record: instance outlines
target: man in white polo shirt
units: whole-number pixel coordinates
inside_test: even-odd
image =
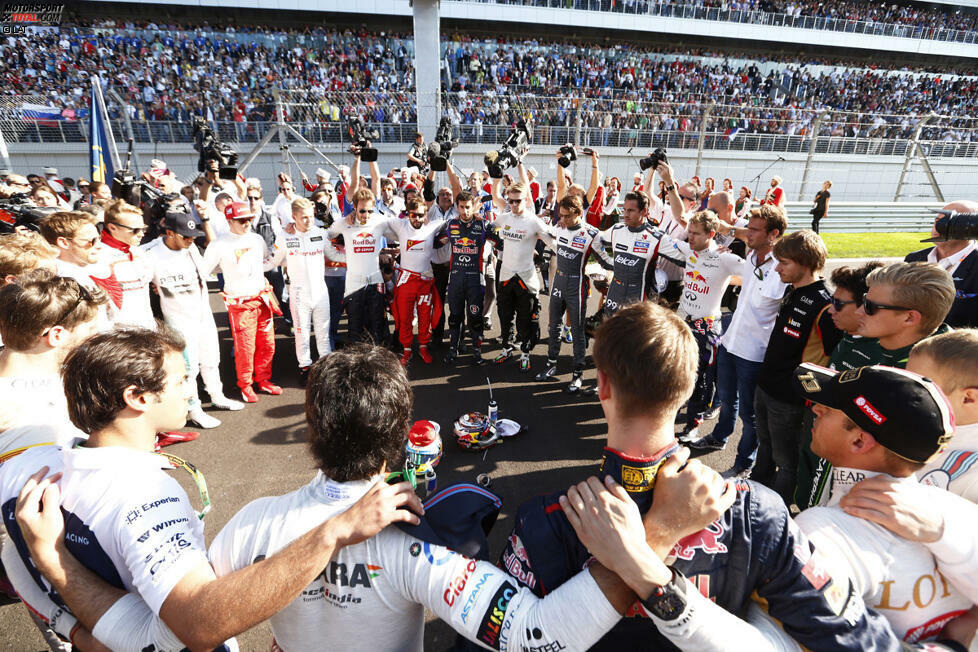
[[[724,233],[733,232],[737,237],[746,241],[749,251],[742,276],[743,285],[737,308],[720,342],[718,353],[718,397],[722,405],[718,422],[709,436],[713,442],[724,443],[733,432],[739,408],[742,424],[742,433],[732,474],[739,474],[751,468],[756,457],[757,442],[754,419],[754,393],[760,368],[779,308],[787,286],[774,270],[778,262],[772,254],[773,244],[785,233],[787,221],[783,211],[775,206],[766,205],[750,211],[747,228],[739,229],[722,222],[718,223],[719,230]]]

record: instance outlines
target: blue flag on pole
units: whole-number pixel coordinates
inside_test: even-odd
[[[90,165],[91,180],[106,183],[111,183],[114,172],[109,141],[111,134],[96,85],[99,81],[95,80],[92,87],[89,125]]]

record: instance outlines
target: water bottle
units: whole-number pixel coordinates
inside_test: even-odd
[[[491,423],[495,423],[498,418],[498,406],[496,400],[490,399],[488,406],[488,418]]]

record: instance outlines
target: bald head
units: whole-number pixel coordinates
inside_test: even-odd
[[[735,222],[735,201],[731,192],[723,191],[711,194],[708,203],[707,208],[716,212],[719,218],[725,222],[732,224]]]

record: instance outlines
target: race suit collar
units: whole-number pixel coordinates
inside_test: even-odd
[[[105,245],[121,251],[126,254],[132,259],[132,255],[130,251],[131,247],[128,245],[114,238],[108,231],[108,229],[104,229],[101,234],[101,241]]]
[[[374,484],[383,479],[380,475],[364,480],[345,482],[337,482],[327,477],[323,472],[319,471],[314,479],[308,486],[314,498],[322,503],[343,502],[354,502],[364,495]]]
[[[610,475],[620,484],[624,487],[643,513],[652,505],[652,493],[658,468],[667,458],[679,450],[679,444],[676,440],[650,457],[644,458],[630,456],[609,447],[605,447],[601,467],[601,475]]]
[[[826,506],[838,506],[842,498],[848,494],[855,484],[865,479],[877,476],[882,476],[902,482],[910,482],[917,483],[919,479],[914,475],[902,478],[896,478],[884,473],[846,467],[833,467],[831,487]]]

